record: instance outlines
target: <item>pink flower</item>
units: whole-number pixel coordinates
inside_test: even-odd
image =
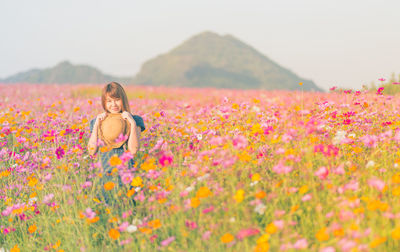
[[[303,238],[304,239],[300,239],[295,242],[293,246],[296,249],[306,249],[308,245],[307,240]]]
[[[123,222],[118,228],[120,232],[121,232],[125,231],[130,224],[128,223],[130,222]]]
[[[335,169],[334,169],[333,173],[337,174],[338,175],[344,175],[345,173],[344,166],[345,165],[341,164]]]
[[[82,189],[88,188],[88,187],[92,186],[92,182],[91,181],[87,181],[83,183],[81,187],[82,187]]]
[[[165,247],[166,246],[167,246],[176,239],[174,238],[176,237],[172,236],[166,239],[161,242],[161,246]]]
[[[311,200],[312,196],[309,194],[307,194],[303,196],[302,199],[303,202]]]
[[[202,236],[202,240],[208,240],[210,237],[212,233],[211,231],[208,231],[204,232]]]
[[[236,235],[238,239],[242,240],[247,237],[250,236],[257,235],[260,231],[257,229],[253,228],[249,228],[247,229],[243,229],[239,231],[237,235]]]
[[[284,225],[284,221],[282,220],[276,220],[272,222],[275,224],[273,225],[277,226],[278,229],[283,229]]]
[[[53,199],[54,195],[55,194],[49,194],[45,196],[43,200],[43,204],[47,204]]]
[[[326,179],[329,173],[329,170],[325,167],[323,166],[319,168],[314,174],[320,178],[318,179],[324,180]]]
[[[96,215],[96,214],[90,207],[86,209],[84,213],[85,216],[89,219],[91,219],[95,217]]]
[[[291,172],[293,168],[292,167],[283,165],[282,162],[280,162],[275,166],[274,166],[272,170],[276,173],[279,174],[287,174]]]
[[[385,184],[382,180],[375,178],[373,178],[368,180],[368,185],[374,187],[380,191],[384,190]]]
[[[320,249],[320,251],[318,252],[335,252],[336,251],[335,248],[330,246],[331,247],[327,247]]]
[[[366,135],[360,138],[360,139],[364,144],[366,146],[370,148],[373,148],[377,146],[378,137],[374,135]]]
[[[241,135],[236,136],[233,140],[233,144],[236,149],[241,149],[245,148],[248,144],[248,141],[246,137]]]

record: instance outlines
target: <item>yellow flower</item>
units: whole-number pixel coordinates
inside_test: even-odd
[[[269,243],[267,242],[263,242],[265,243],[261,243],[257,244],[257,245],[254,250],[254,252],[267,252],[269,249]]]
[[[277,232],[278,231],[278,227],[272,222],[266,227],[265,231],[270,234],[273,234]]]
[[[300,187],[299,192],[301,194],[305,194],[309,189],[307,185],[303,185],[305,186]]]
[[[108,191],[113,189],[115,185],[113,182],[108,182],[104,184],[104,189]]]
[[[239,203],[243,201],[244,199],[244,190],[240,189],[236,192],[236,193],[233,198],[235,199],[237,203]]]
[[[251,179],[253,180],[251,181],[260,181],[261,179],[261,177],[259,173],[255,173],[256,174],[253,174]]]
[[[212,193],[209,189],[208,187],[200,187],[196,194],[196,197],[199,198],[206,198],[212,195]]]
[[[109,233],[108,233],[110,238],[113,238],[111,239],[117,240],[120,236],[120,234],[118,230],[114,229],[110,229]]]
[[[142,178],[140,177],[136,177],[132,180],[131,185],[131,186],[136,187],[141,186],[143,182]]]
[[[395,196],[400,196],[400,186],[396,187],[392,190],[392,195]]]
[[[122,163],[121,159],[117,156],[115,155],[111,157],[109,161],[110,165],[113,166],[121,165]]]
[[[221,241],[224,243],[228,243],[234,240],[234,236],[232,234],[228,233],[224,234],[221,238]]]
[[[396,240],[400,240],[400,227],[398,227],[392,231],[391,234],[392,238]]]
[[[259,244],[265,243],[269,241],[268,240],[270,236],[269,234],[265,234],[263,235],[257,239],[256,243]]]
[[[320,241],[325,241],[329,239],[329,235],[326,231],[326,228],[323,228],[321,229],[317,232],[315,236],[316,236],[316,238]]]

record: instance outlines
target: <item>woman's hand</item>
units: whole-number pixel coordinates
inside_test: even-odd
[[[105,118],[107,114],[104,112],[102,113],[97,115],[95,124],[97,124],[101,121],[105,119],[103,118]]]
[[[127,120],[131,125],[135,126],[136,124],[136,123],[131,115],[131,114],[126,111],[123,111],[121,115],[123,119]]]

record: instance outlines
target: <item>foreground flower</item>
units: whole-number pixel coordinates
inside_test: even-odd
[[[232,234],[228,233],[224,234],[221,238],[221,241],[224,243],[229,243],[233,241],[234,240],[234,236]]]
[[[108,234],[110,235],[108,236],[114,240],[117,240],[120,236],[120,232],[118,230],[114,229],[110,229]]]

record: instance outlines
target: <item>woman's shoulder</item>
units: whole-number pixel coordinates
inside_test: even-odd
[[[145,129],[145,127],[144,122],[142,117],[138,115],[135,115],[131,114],[137,125],[138,126],[142,127],[141,128],[141,131],[144,131]]]

